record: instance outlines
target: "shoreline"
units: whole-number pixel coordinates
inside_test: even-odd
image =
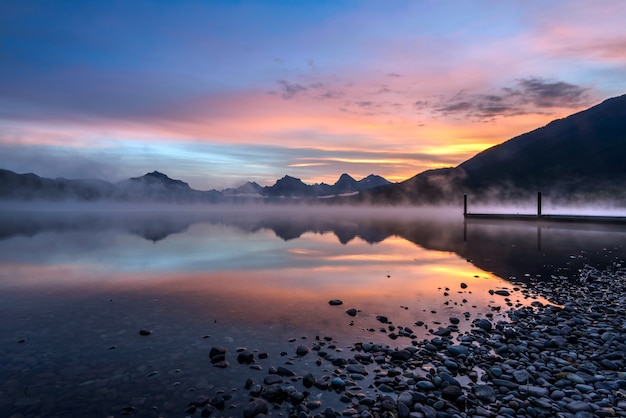
[[[626,297],[624,292],[626,269],[617,262],[603,272],[586,265],[577,279],[553,278],[551,282],[537,282],[535,292],[550,299],[555,305],[533,302],[532,306],[511,308],[507,313],[509,321],[492,321],[486,318],[474,318],[471,331],[460,333],[454,323],[434,331],[431,338],[407,340],[404,348],[391,348],[388,344],[355,342],[347,351],[337,347],[331,338],[316,338],[312,344],[293,340],[295,353],[284,352],[284,364],[269,367],[262,378],[248,378],[244,387],[250,398],[246,405],[228,405],[228,400],[219,396],[213,399],[201,396],[190,402],[186,413],[190,416],[239,416],[260,418],[268,416],[327,417],[465,417],[470,416],[601,417],[626,416],[626,321],[621,315]],[[234,353],[223,352],[219,358],[261,369],[257,360],[258,353],[242,349]],[[306,361],[310,371],[298,375],[291,369]],[[396,328],[388,319],[384,325],[400,333],[407,330]],[[406,340],[394,340],[395,345]]]

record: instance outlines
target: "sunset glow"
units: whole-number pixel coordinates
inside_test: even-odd
[[[287,174],[309,183],[334,182],[344,172],[358,179],[374,173],[393,181],[405,180],[427,169],[458,165],[484,149],[626,92],[626,3],[611,1],[446,2],[400,1],[390,5],[372,1],[318,3],[191,1],[183,4],[167,2],[80,2],[80,9],[71,3],[27,0],[0,5],[0,168],[50,177],[93,178],[116,181],[158,170],[202,190],[238,186],[250,180],[266,185]]]

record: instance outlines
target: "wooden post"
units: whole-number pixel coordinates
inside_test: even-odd
[[[467,214],[467,194],[464,194],[464,207],[463,214],[465,218]]]
[[[537,199],[537,217],[541,217],[542,215],[542,197],[541,192],[538,192]]]

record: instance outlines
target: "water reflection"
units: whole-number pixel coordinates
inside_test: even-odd
[[[465,223],[459,213],[421,212],[414,210],[371,211],[346,209],[329,212],[301,208],[293,213],[280,208],[246,211],[232,210],[191,211],[55,212],[7,212],[0,217],[0,340],[6,359],[0,365],[0,415],[50,415],[64,409],[68,415],[118,415],[123,406],[142,398],[149,415],[153,404],[163,415],[180,416],[194,390],[240,388],[245,373],[235,367],[216,371],[205,357],[212,345],[226,345],[232,352],[240,345],[269,353],[274,362],[306,337],[331,336],[343,347],[355,341],[382,341],[394,346],[410,345],[409,338],[389,339],[390,329],[376,320],[376,315],[388,316],[396,326],[411,327],[417,336],[427,336],[454,316],[461,317],[461,330],[468,330],[472,319],[489,313],[500,319],[508,306],[531,302],[507,278],[570,273],[586,262],[599,267],[623,256],[623,228],[546,226],[538,231],[535,224]],[[507,300],[488,291],[506,287],[513,293]],[[137,335],[142,327],[155,331],[149,338]],[[343,299],[343,306],[329,306],[329,299]],[[354,318],[344,313],[348,307],[360,310]],[[314,358],[303,358],[299,367]]]
[[[372,338],[362,331],[376,326],[375,315],[383,315],[395,318],[408,326],[419,320],[432,324],[469,310],[478,313],[490,302],[489,287],[508,285],[448,251],[432,251],[399,236],[398,231],[428,231],[424,226],[437,227],[432,223],[419,222],[408,226],[403,220],[362,218],[314,219],[311,227],[303,218],[282,219],[271,213],[265,219],[217,214],[184,213],[180,217],[151,214],[147,217],[86,215],[78,217],[63,213],[51,217],[48,224],[39,216],[36,230],[30,225],[29,235],[4,233],[5,240],[0,241],[0,261],[4,266],[0,275],[0,287],[4,290],[45,292],[69,299],[73,295],[100,294],[114,300],[121,293],[134,293],[143,298],[158,298],[163,302],[184,305],[204,318],[207,314],[220,322],[240,327],[266,325],[272,328],[294,329],[303,334],[329,332],[329,322],[337,322],[332,330],[347,336]],[[347,304],[362,311],[356,318],[350,319],[339,309],[328,308],[327,300],[341,298]],[[464,297],[449,296],[449,306],[443,306],[445,287],[459,290],[460,281],[476,282]],[[137,231],[157,231],[167,239],[156,241],[140,238]],[[17,231],[26,230],[14,215],[10,227]],[[22,222],[29,222],[33,219],[28,214]],[[168,308],[172,312],[178,310],[173,306]]]

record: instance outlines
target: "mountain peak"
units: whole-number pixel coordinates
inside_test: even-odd
[[[334,185],[335,191],[341,193],[356,191],[358,188],[358,182],[352,177],[345,173],[342,174]]]
[[[378,175],[373,174],[369,174],[367,177],[359,181],[359,185],[364,189],[366,189],[392,184],[388,180]]]
[[[265,191],[271,196],[304,196],[313,194],[313,190],[312,186],[306,184],[301,181],[301,179],[285,175],[284,177],[276,181],[276,183],[272,186],[265,188]]]
[[[164,174],[160,172],[155,170],[140,177],[131,177],[128,181],[132,183],[139,183],[153,185],[157,185],[164,186],[169,188],[173,188],[190,189],[190,187],[187,183],[180,180],[175,180]]]
[[[158,178],[166,179],[170,179],[168,176],[160,172],[155,170],[155,171],[148,173],[143,177],[148,176]]]

